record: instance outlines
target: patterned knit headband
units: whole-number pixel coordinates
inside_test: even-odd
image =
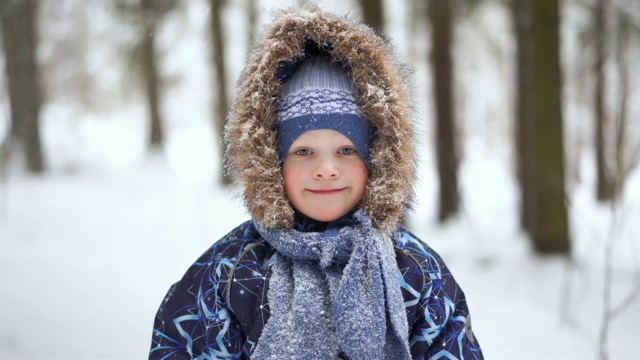
[[[331,63],[329,57],[315,56],[303,60],[299,66],[285,83],[283,91],[276,104],[276,128],[278,135],[280,161],[284,161],[290,147],[299,136],[308,131],[313,130],[328,129],[338,131],[349,139],[357,149],[363,161],[367,163],[369,156],[368,146],[371,135],[371,124],[362,117],[356,102],[356,95],[352,87],[351,77],[339,64]]]

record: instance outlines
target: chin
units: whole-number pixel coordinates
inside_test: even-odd
[[[306,215],[311,218],[317,221],[324,222],[330,222],[338,219],[346,214],[348,212],[334,212],[326,213],[322,212],[324,213],[318,213]]]

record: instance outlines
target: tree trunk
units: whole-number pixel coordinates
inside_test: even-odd
[[[616,202],[621,199],[628,175],[632,167],[631,162],[627,163],[626,149],[628,145],[626,133],[628,127],[627,106],[629,91],[629,80],[630,75],[627,66],[623,60],[618,60],[619,84],[619,91],[620,97],[618,114],[616,124],[615,151],[616,169],[614,180],[612,183],[612,201]]]
[[[384,33],[383,5],[382,0],[359,0],[360,6],[362,13],[362,17],[365,23],[374,29],[380,34]]]
[[[533,106],[533,145],[535,200],[535,228],[533,234],[534,249],[540,253],[561,253],[568,254],[570,250],[565,188],[562,107],[562,85],[560,63],[560,37],[559,0],[549,0],[547,1],[532,1],[532,40],[533,62],[532,92]]]
[[[453,64],[451,55],[452,39],[452,19],[453,13],[451,0],[431,0],[429,12],[432,27],[432,43],[431,58],[436,110],[436,149],[439,183],[439,221],[444,222],[458,212],[460,201],[460,197],[458,189],[458,172],[459,160],[457,155],[455,122],[453,108],[454,101],[453,82]]]
[[[27,169],[33,173],[42,173],[45,168],[44,159],[40,136],[39,116],[40,106],[40,94],[38,68],[36,56],[37,44],[37,32],[36,25],[37,2],[33,0],[24,0],[20,1],[10,1],[2,3],[2,28],[5,52],[5,61],[11,110],[11,125],[10,136],[19,146],[23,148],[26,155]]]
[[[606,60],[606,22],[607,0],[597,0],[594,9],[594,24],[595,46],[595,53],[594,72],[596,79],[594,91],[594,111],[596,126],[595,139],[597,179],[596,190],[598,201],[608,201],[612,199],[613,193],[613,183],[611,173],[612,169],[608,166],[606,152],[607,145],[606,134],[607,115],[605,109],[605,81],[604,67]]]
[[[405,13],[405,15],[409,20],[408,46],[406,50],[408,54],[408,57],[411,63],[417,63],[419,57],[418,52],[415,46],[414,46],[417,36],[420,36],[422,41],[422,36],[424,36],[424,33],[418,30],[419,25],[423,19],[421,16],[427,12],[419,8],[423,3],[422,1],[414,0],[409,0],[409,4]]]
[[[257,21],[257,17],[256,0],[248,0],[248,7],[247,11],[248,19],[248,49],[251,50],[254,44],[255,40],[256,29]]]
[[[223,139],[224,135],[224,130],[228,108],[228,104],[226,88],[225,46],[224,41],[222,21],[222,0],[210,0],[211,10],[211,18],[210,27],[212,42],[213,61],[215,76],[214,82],[215,92],[214,127],[217,129],[219,141],[221,172],[222,175],[220,181],[226,185],[231,184],[232,180],[227,170],[224,157],[225,148]]]
[[[634,164],[640,157],[636,150],[631,152],[636,158],[628,157],[629,139],[627,135],[628,125],[628,112],[627,112],[630,87],[629,81],[630,77],[629,66],[627,59],[627,50],[629,47],[630,24],[629,15],[621,12],[618,12],[617,21],[615,63],[618,75],[618,86],[619,102],[616,119],[615,154],[615,174],[613,184],[614,193],[612,199],[615,202],[622,198],[623,193],[627,178],[629,174],[634,168]]]
[[[532,180],[533,176],[531,145],[531,118],[532,114],[531,93],[531,75],[532,70],[531,57],[531,0],[512,0],[512,10],[516,40],[516,89],[515,134],[516,161],[517,177],[520,188],[520,226],[531,235],[534,225],[534,212],[533,201],[534,197]]]
[[[160,96],[160,86],[159,75],[157,67],[157,59],[155,39],[156,21],[152,1],[154,0],[142,0],[141,4],[144,24],[144,30],[142,44],[144,74],[145,88],[147,97],[150,121],[149,130],[149,135],[148,142],[150,149],[157,150],[162,148],[164,141],[163,121],[161,117],[160,108],[161,101]]]

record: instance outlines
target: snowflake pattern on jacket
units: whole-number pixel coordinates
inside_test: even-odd
[[[267,296],[272,259],[275,252],[256,230],[251,220],[236,228],[205,252],[188,270],[182,279],[170,288],[156,315],[149,359],[249,359],[269,317],[269,308]],[[480,347],[471,330],[468,310],[464,294],[437,253],[399,224],[394,241],[398,266],[402,274],[401,285],[410,330],[409,339],[411,354],[414,359],[483,359]]]

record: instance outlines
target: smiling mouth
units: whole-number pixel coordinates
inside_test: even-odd
[[[336,194],[344,190],[345,190],[345,188],[342,188],[338,189],[320,189],[318,190],[308,189],[308,191],[314,194],[323,195],[329,195]]]

